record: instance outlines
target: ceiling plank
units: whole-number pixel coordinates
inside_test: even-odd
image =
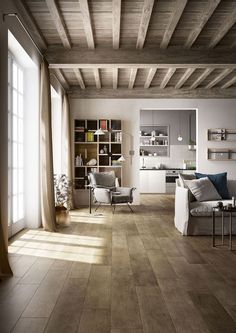
[[[195,70],[195,68],[188,68],[185,72],[183,76],[182,76],[178,82],[175,87],[176,89],[180,89],[188,79],[193,73]]]
[[[100,69],[96,68],[93,70],[94,74],[95,81],[96,87],[97,89],[101,89],[101,82],[100,77],[99,70]]]
[[[186,48],[190,48],[193,44],[210,18],[221,0],[211,0],[207,2],[207,5],[205,9],[201,14],[200,22],[198,19],[198,21],[190,33],[186,42],[184,46]]]
[[[160,85],[160,88],[163,89],[165,88],[171,78],[175,72],[176,70],[176,68],[169,68],[163,80]]]
[[[113,49],[119,49],[120,39],[120,30],[121,12],[121,0],[113,0],[113,5],[112,9],[113,15]]]
[[[117,89],[118,85],[118,68],[113,68],[113,89]]]
[[[129,89],[133,89],[137,73],[138,69],[136,68],[132,68],[130,72],[130,75],[128,87]]]
[[[236,22],[236,6],[233,12],[227,17],[219,24],[218,29],[215,34],[212,38],[209,44],[209,48],[214,48],[222,39],[232,27]]]
[[[61,69],[57,68],[56,68],[54,73],[63,87],[64,89],[68,90],[70,86],[69,85],[69,84],[64,75]]]
[[[232,69],[226,69],[224,70],[214,79],[204,88],[208,89],[211,88],[221,81],[222,80],[234,70]]]
[[[143,6],[141,19],[139,29],[137,41],[136,45],[136,49],[142,49],[144,45],[149,24],[153,8],[154,2],[156,1],[152,0],[144,0]]]
[[[224,89],[228,88],[233,85],[236,81],[236,76],[234,76],[234,77],[224,84],[221,88]]]
[[[92,26],[90,13],[89,9],[88,2],[87,0],[79,0],[80,6],[80,10],[82,15],[84,28],[85,33],[87,40],[88,47],[89,49],[93,49],[95,48],[94,37]]]
[[[78,81],[81,89],[85,89],[85,85],[84,82],[80,69],[77,68],[77,69],[74,68],[73,70]]]
[[[166,49],[168,46],[172,36],[181,17],[185,7],[187,3],[187,0],[177,0],[177,2],[173,5],[175,6],[175,10],[173,11],[171,19],[165,32],[161,43],[160,46],[162,49]]]
[[[20,15],[20,17],[22,20],[22,21],[26,23],[27,30],[30,31],[31,35],[34,39],[34,40],[39,47],[44,50],[47,49],[48,46],[46,41],[34,18],[32,14],[30,12],[26,4],[21,1],[15,1],[14,3],[16,6]]]
[[[70,87],[69,93],[71,98],[109,98],[138,98],[136,99],[143,98],[195,98],[193,99],[202,98],[236,98],[236,88],[230,88],[226,89],[216,88],[210,89],[208,90],[200,88],[191,90],[185,88],[181,89],[176,89],[172,87],[168,87],[163,89],[156,87],[151,87],[145,90],[141,87],[132,89],[128,89],[125,87],[117,89],[108,88],[104,88],[99,90],[94,88],[87,88],[84,90],[77,88]]]
[[[223,49],[217,50],[206,50],[182,49],[178,50],[171,48],[164,50],[160,50],[159,48],[147,49],[145,48],[138,52],[134,49],[121,49],[116,50],[104,48],[103,49],[99,48],[95,50],[90,50],[74,47],[70,50],[66,50],[62,47],[51,47],[45,52],[45,56],[51,68],[55,67],[62,68],[90,68],[94,67],[101,68],[156,68],[178,67],[187,68],[208,68],[212,67],[217,68],[234,68],[236,63],[236,58],[234,53],[231,49],[227,50]]]
[[[206,78],[208,75],[214,71],[214,68],[206,68],[205,70],[197,79],[190,87],[189,89],[194,89],[198,87]]]
[[[62,16],[60,12],[57,4],[55,0],[46,0],[46,3],[52,18],[63,45],[65,48],[70,49],[71,47],[70,39],[68,33]]]
[[[157,69],[158,68],[150,68],[149,72],[146,79],[144,86],[145,89],[148,89],[149,88],[154,77],[156,73]]]

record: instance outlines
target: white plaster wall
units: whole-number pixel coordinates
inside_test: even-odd
[[[134,142],[135,154],[132,166],[128,161],[124,163],[123,173],[124,185],[135,186],[139,189],[139,139],[140,109],[150,109],[154,108],[165,109],[197,109],[197,171],[211,173],[227,171],[229,178],[236,178],[236,162],[210,161],[207,160],[207,147],[217,147],[219,143],[208,142],[206,132],[208,128],[220,127],[229,128],[236,128],[236,99],[181,99],[79,99],[71,99],[70,101],[72,118],[97,118],[101,117],[114,118],[121,118],[123,121],[124,130],[134,135]],[[236,143],[221,143],[222,145],[236,148]],[[125,151],[128,151],[128,139],[124,144]],[[136,192],[136,204],[139,200],[138,189]]]

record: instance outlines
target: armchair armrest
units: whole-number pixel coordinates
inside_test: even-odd
[[[178,186],[176,187],[175,200],[175,216],[174,223],[175,221],[175,226],[183,235],[187,235],[187,231],[189,218],[189,191],[187,188],[183,188],[183,187]]]
[[[123,195],[129,196],[130,198],[129,202],[132,203],[133,201],[133,193],[136,188],[132,187],[134,188],[126,187],[116,187],[116,191],[121,193]]]

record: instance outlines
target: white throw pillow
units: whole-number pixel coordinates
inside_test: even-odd
[[[219,200],[223,199],[221,197],[208,177],[204,177],[204,178],[190,180],[186,180],[184,181],[185,183],[196,199],[198,202],[204,201]]]

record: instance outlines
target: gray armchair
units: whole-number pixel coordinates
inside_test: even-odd
[[[133,192],[136,188],[122,187],[116,186],[116,178],[114,172],[103,172],[99,173],[98,172],[94,173],[90,173],[88,177],[93,194],[94,202],[98,203],[98,206],[95,211],[99,208],[101,204],[110,204],[112,208],[113,214],[117,204],[127,204],[130,210],[133,211],[130,205],[133,201]]]

